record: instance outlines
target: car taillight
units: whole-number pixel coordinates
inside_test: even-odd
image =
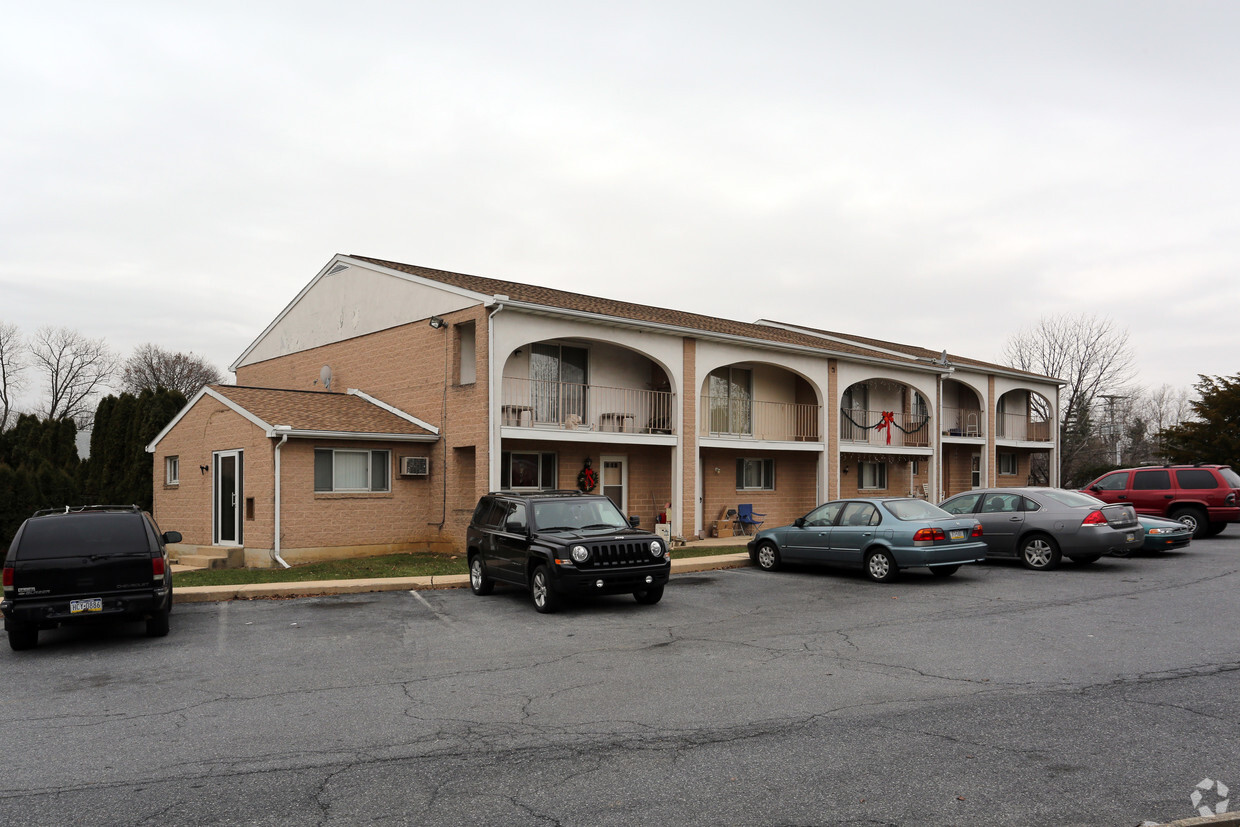
[[[163,557],[152,558],[153,570],[153,578],[162,578],[165,573],[165,566]]]
[[[971,533],[971,537],[983,537],[983,529],[980,523],[974,526]]]
[[[14,567],[10,564],[3,567],[3,580],[2,584],[4,589],[11,589],[14,584]]]
[[[927,541],[942,540],[947,538],[942,528],[924,528],[917,531],[914,536],[914,541]]]
[[[1088,515],[1083,521],[1082,525],[1107,525],[1108,521],[1101,511],[1095,510]]]
[[[1230,492],[1225,499],[1225,504],[1229,506],[1233,506],[1236,501],[1236,495],[1234,492]]]

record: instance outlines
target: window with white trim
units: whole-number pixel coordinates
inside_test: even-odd
[[[179,485],[179,456],[169,456],[165,458],[166,480],[166,485]]]
[[[1018,472],[1017,457],[1015,453],[1006,453],[1002,452],[997,454],[998,466],[998,475],[1015,476]]]
[[[858,462],[860,490],[881,490],[887,488],[887,463],[871,462]]]
[[[552,452],[514,452],[501,452],[501,488],[505,490],[526,490],[537,489],[548,490],[557,488],[557,455]]]
[[[391,452],[387,450],[316,449],[314,459],[314,491],[320,493],[388,492],[391,488],[390,479]]]
[[[774,459],[760,459],[738,458],[736,469],[736,484],[737,490],[774,490],[775,486],[774,477]]]

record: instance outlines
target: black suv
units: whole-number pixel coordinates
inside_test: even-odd
[[[556,611],[565,595],[632,593],[639,603],[654,604],[660,601],[672,567],[670,552],[661,537],[637,529],[638,517],[627,519],[609,498],[572,491],[549,491],[533,493],[493,492],[480,498],[466,535],[471,589],[477,596],[491,593],[497,580],[529,589],[536,610],[544,613]]]
[[[160,532],[151,516],[135,506],[90,506],[41,511],[24,521],[11,543],[3,569],[3,599],[0,606],[12,650],[22,650],[36,647],[39,629],[50,629],[64,623],[123,618],[145,620],[147,636],[167,635],[174,588],[165,544],[181,542],[180,532]]]

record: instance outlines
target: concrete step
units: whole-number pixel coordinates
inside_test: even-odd
[[[187,567],[199,569],[213,569],[244,568],[244,549],[235,547],[199,546],[186,546],[182,545],[174,549],[170,547],[170,557],[176,564]]]

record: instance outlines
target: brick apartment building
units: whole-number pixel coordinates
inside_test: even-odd
[[[248,566],[425,548],[458,549],[479,494],[502,488],[574,488],[587,458],[599,476],[598,489],[648,526],[665,517],[674,535],[704,537],[729,510],[748,503],[772,526],[788,522],[826,499],[857,495],[916,495],[936,501],[976,486],[1026,485],[1032,480],[1056,486],[1058,380],[941,352],[781,322],[741,322],[362,257],[336,255],[232,364],[237,384],[205,387],[147,448],[155,457],[154,501],[157,518],[181,531],[187,545],[242,549]]]

